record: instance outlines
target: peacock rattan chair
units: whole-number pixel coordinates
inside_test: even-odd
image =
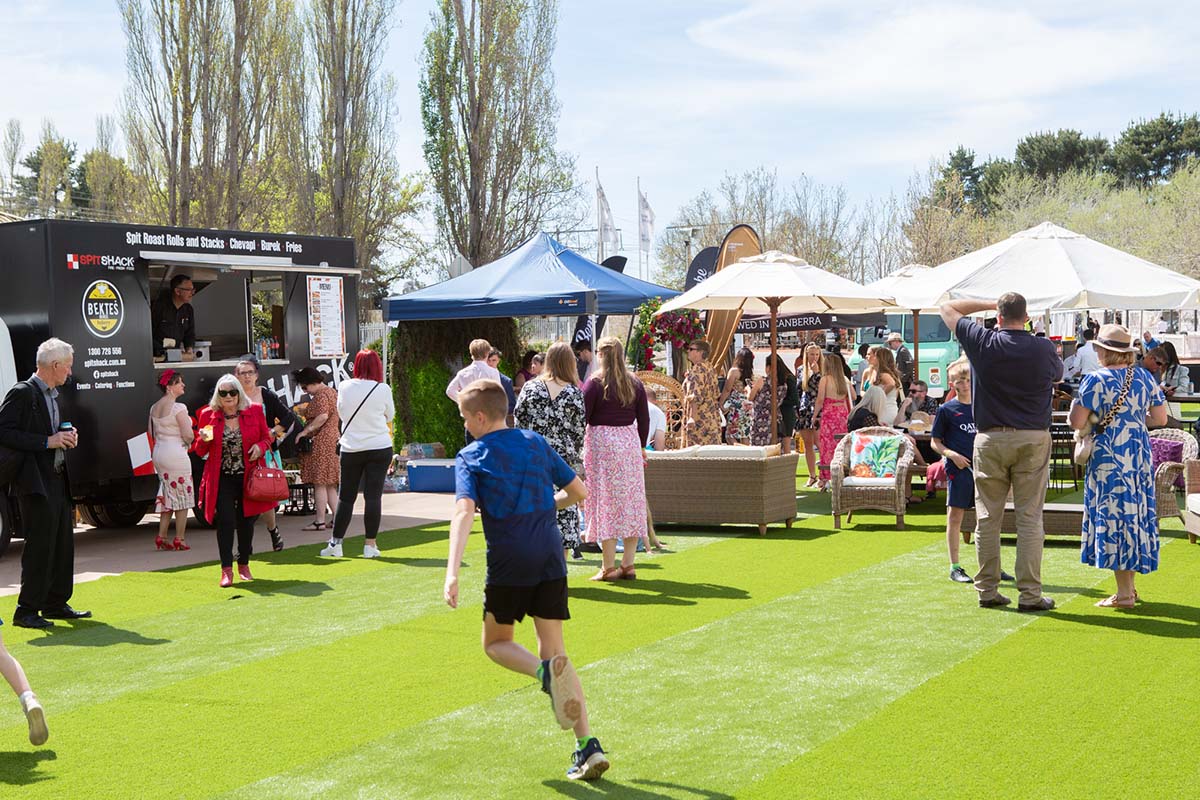
[[[853,438],[851,434],[844,435],[835,449],[831,465],[832,511],[835,529],[841,529],[841,515],[845,514],[849,523],[854,510],[870,509],[895,514],[897,529],[903,529],[906,509],[910,469],[914,456],[914,448],[909,438],[893,428],[883,427],[866,427],[856,432],[863,434],[882,436],[899,436],[901,441],[895,472],[895,479],[884,485],[847,485],[846,480],[850,477],[850,443]]]
[[[657,398],[655,404],[665,413],[667,421],[666,450],[679,449],[681,445],[684,394],[680,382],[662,372],[654,371],[639,371],[634,374],[644,385],[655,389]]]
[[[1154,477],[1157,518],[1161,519],[1166,517],[1175,516],[1184,519],[1183,514],[1179,506],[1175,489],[1175,481],[1184,474],[1184,463],[1200,458],[1200,446],[1194,436],[1186,431],[1173,428],[1161,428],[1150,431],[1151,438],[1183,442],[1182,462],[1165,462],[1158,465]]]

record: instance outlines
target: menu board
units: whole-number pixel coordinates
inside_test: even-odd
[[[308,275],[307,280],[307,293],[309,328],[309,350],[311,358],[340,357],[346,354],[346,342],[343,295],[343,278]]]

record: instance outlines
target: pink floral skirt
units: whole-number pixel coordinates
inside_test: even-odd
[[[584,540],[593,543],[609,539],[620,539],[647,536],[647,511],[642,454],[636,424],[626,427],[602,426],[588,426],[585,434],[583,460],[587,496],[584,502],[585,531]]]

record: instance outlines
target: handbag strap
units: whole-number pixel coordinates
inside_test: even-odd
[[[1120,393],[1115,404],[1105,415],[1098,425],[1098,430],[1102,431],[1110,425],[1115,417],[1122,409],[1126,401],[1132,382],[1134,367],[1132,365],[1126,368],[1126,373]]]
[[[343,435],[353,421],[353,420],[374,391],[379,387],[380,383],[376,382],[364,397],[357,408],[345,425],[340,427],[339,434]]]

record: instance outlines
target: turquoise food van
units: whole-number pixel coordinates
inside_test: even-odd
[[[948,389],[947,376],[947,366],[959,357],[961,350],[951,331],[945,324],[939,314],[921,314],[919,318],[919,378],[928,384],[930,397],[942,398]],[[886,314],[886,327],[866,327],[857,329],[857,344],[884,345],[888,334],[897,330],[904,336],[904,345],[912,352],[914,348],[913,343],[914,323],[913,314]],[[862,359],[856,352],[849,361],[849,366],[854,370]]]

